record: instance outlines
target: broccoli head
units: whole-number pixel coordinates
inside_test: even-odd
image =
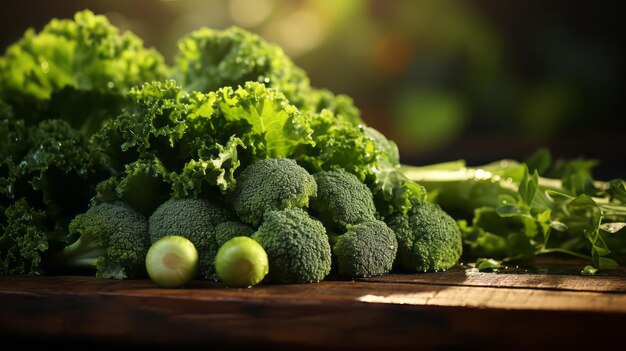
[[[396,265],[399,269],[419,271],[436,271],[449,269],[457,263],[462,253],[462,237],[457,222],[445,212],[436,204],[424,201],[414,203],[412,208],[405,214],[397,214],[390,217],[388,223],[389,227],[395,232],[398,242],[398,252],[396,260]]]
[[[235,237],[242,236],[250,236],[255,232],[252,228],[245,224],[237,221],[227,221],[216,225],[214,232],[215,240],[218,248],[220,247],[229,240]]]
[[[330,271],[331,267],[331,251],[325,229],[320,222],[312,218],[304,210],[296,208],[277,211],[270,211],[266,213],[264,221],[252,238],[261,244],[268,256],[270,266],[266,280],[277,283],[311,283],[323,280]]]
[[[214,231],[217,225],[230,219],[230,214],[224,209],[205,199],[176,199],[172,198],[159,206],[149,218],[149,225],[150,239],[152,243],[164,237],[171,235],[178,235],[189,239],[199,252],[199,268],[200,276],[204,279],[214,279],[215,275],[214,260],[218,247],[215,240]]]
[[[75,217],[68,226],[70,235],[80,235],[75,242],[51,257],[47,263],[52,270],[65,272],[90,270],[97,269],[96,276],[100,278],[110,278],[119,279],[140,277],[145,275],[145,258],[150,244],[148,230],[148,224],[146,218],[122,202],[104,203],[93,206],[86,212]]]
[[[238,184],[232,196],[233,208],[242,221],[257,227],[261,222],[265,213],[270,210],[279,210],[288,208],[309,207],[309,197],[316,196],[317,192],[317,186],[314,178],[305,169],[301,167],[292,159],[280,158],[274,158],[257,161],[245,169],[237,180]]]
[[[318,188],[318,192],[317,196],[311,199],[311,207],[315,212],[317,216],[324,224],[326,228],[343,231],[348,224],[357,224],[367,220],[374,220],[376,211],[372,195],[368,187],[364,184],[354,175],[343,170],[331,170],[333,171],[320,172],[314,175]]]
[[[364,277],[380,275],[384,274],[390,271],[396,256],[398,246],[395,234],[384,222],[376,220],[371,220],[355,225],[348,225],[347,233],[333,237],[333,253],[336,257],[339,275],[349,277]]]

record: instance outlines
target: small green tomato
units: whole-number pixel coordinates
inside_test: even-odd
[[[255,285],[262,281],[269,271],[268,257],[262,246],[254,240],[248,237],[240,236],[231,239],[222,245],[218,251],[215,260],[215,265],[216,271],[221,280],[227,285],[233,287],[250,287]]]
[[[146,258],[146,269],[152,281],[162,288],[174,288],[181,287],[188,283],[195,278],[198,270],[198,253],[192,242],[183,237],[174,235],[164,237],[153,243],[149,249]]]

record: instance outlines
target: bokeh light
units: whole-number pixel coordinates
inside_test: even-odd
[[[117,1],[99,0],[52,2],[51,1],[6,2],[0,15],[0,45],[4,48],[19,38],[28,27],[40,28],[53,17],[70,17],[78,10],[86,8],[106,15],[123,30],[131,30],[162,52],[170,63],[177,49],[177,38],[202,26],[220,29],[233,25],[244,27],[281,46],[309,75],[313,85],[352,96],[367,122],[398,142],[404,162],[417,164],[464,158],[475,164],[506,157],[524,158],[540,147],[548,147],[558,156],[569,158],[583,156],[600,160],[600,177],[623,177],[626,167],[626,147],[621,135],[626,124],[621,115],[624,64],[623,15],[608,6],[594,3],[579,4],[561,1],[533,4],[522,1],[401,0],[155,0]]]

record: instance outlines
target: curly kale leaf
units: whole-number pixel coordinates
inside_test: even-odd
[[[106,123],[103,129],[92,138],[94,145],[108,156],[108,165],[122,174],[125,166],[138,160],[158,158],[169,175],[168,180],[172,187],[172,195],[176,197],[187,197],[206,192],[206,186],[216,187],[225,192],[233,189],[235,184],[235,172],[243,162],[246,166],[258,159],[290,156],[303,145],[312,144],[311,131],[306,120],[295,107],[289,104],[282,94],[259,83],[250,82],[238,89],[224,88],[208,94],[196,93],[190,95],[184,91],[173,81],[148,83],[139,88],[132,89],[130,93],[133,102],[124,113]]]
[[[95,15],[89,11],[77,12],[73,20],[63,19],[53,19],[39,33],[30,28],[19,41],[8,48],[4,57],[0,57],[0,97],[15,106],[18,116],[28,119],[28,124],[49,118],[64,118],[74,126],[89,134],[97,128],[102,120],[118,113],[125,102],[124,94],[133,86],[142,82],[163,79],[169,73],[161,55],[154,50],[144,48],[141,39],[129,32],[120,34],[118,29],[110,24],[104,16]]]
[[[199,91],[205,93],[227,87],[235,89],[249,81],[260,82],[283,93],[291,103],[301,108],[308,98],[306,93],[310,88],[309,80],[305,72],[296,66],[282,49],[265,41],[257,35],[236,27],[232,27],[222,31],[203,28],[193,32],[180,40],[178,44],[179,52],[175,59],[175,77],[187,91]]]
[[[218,143],[215,144],[213,151],[198,159],[193,159],[187,162],[180,173],[172,175],[171,179],[172,187],[172,195],[175,197],[182,197],[197,196],[208,191],[205,186],[217,186],[223,193],[233,189],[235,185],[235,172],[241,164],[238,158],[238,147],[245,148],[245,144],[239,138],[232,136],[224,147]]]
[[[295,158],[312,172],[317,172],[342,168],[358,177],[360,181],[365,182],[373,193],[377,208],[380,213],[385,215],[398,211],[405,213],[410,209],[412,199],[424,199],[425,191],[418,185],[410,181],[401,171],[397,146],[378,131],[363,124],[354,124],[348,119],[329,110],[323,110],[318,114],[307,114],[313,131],[312,137],[314,144],[298,148]]]
[[[306,120],[295,106],[291,105],[281,92],[267,88],[261,83],[247,82],[244,87],[240,87],[236,89],[228,88],[223,88],[218,91],[216,105],[218,119],[223,121],[226,126],[237,126],[242,129],[238,133],[244,141],[254,146],[255,159],[285,157],[289,156],[300,146],[314,143],[311,139],[312,131]]]
[[[24,199],[20,199],[11,205],[4,211],[0,239],[0,275],[17,274],[37,274],[41,273],[41,267],[42,255],[49,249],[48,235],[44,226],[45,214],[43,211],[32,208]]]
[[[83,211],[87,207],[95,186],[99,181],[107,177],[108,170],[104,167],[100,155],[92,150],[79,132],[74,129],[65,121],[52,119],[43,121],[37,125],[26,129],[23,128],[23,120],[8,120],[9,131],[21,130],[26,134],[21,134],[20,151],[4,159],[3,170],[0,176],[0,203],[6,206],[16,199],[25,198],[32,207],[45,211],[52,230],[62,229],[76,213]],[[13,137],[17,134],[13,131]]]

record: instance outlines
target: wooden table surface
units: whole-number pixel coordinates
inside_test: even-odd
[[[464,347],[488,349],[508,349],[546,347],[595,347],[626,343],[626,271],[622,268],[588,276],[579,275],[583,262],[549,258],[518,268],[511,267],[500,273],[480,273],[468,266],[458,266],[448,272],[417,274],[394,274],[351,281],[332,280],[314,284],[286,285],[262,285],[249,289],[228,289],[217,283],[197,281],[185,289],[159,289],[147,280],[118,281],[74,276],[20,276],[0,277],[0,336],[15,346],[65,345],[136,346],[150,345],[154,347],[195,346],[211,349],[262,347],[286,349],[406,349]]]

